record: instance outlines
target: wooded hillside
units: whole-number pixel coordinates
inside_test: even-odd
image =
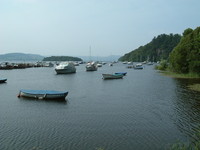
[[[168,34],[170,35],[165,34],[161,34],[156,37],[155,36],[151,42],[132,51],[119,58],[119,61],[129,61],[140,62],[148,60],[149,61],[155,61],[153,62],[159,61],[162,59],[168,59],[169,55],[169,54],[173,49],[180,41],[181,37],[181,35],[177,34]]]

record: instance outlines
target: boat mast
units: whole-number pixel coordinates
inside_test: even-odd
[[[90,59],[89,57],[91,63],[91,45],[89,48]]]

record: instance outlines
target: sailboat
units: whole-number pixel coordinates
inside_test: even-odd
[[[97,67],[98,69],[97,64],[97,63],[93,61],[91,61],[91,45],[90,48],[90,62],[87,63],[86,67],[86,71],[97,71]]]

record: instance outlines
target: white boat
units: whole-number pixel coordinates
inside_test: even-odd
[[[102,74],[104,80],[105,79],[119,79],[123,78],[124,75],[122,74]]]
[[[68,94],[68,92],[64,91],[57,91],[41,90],[20,90],[18,97],[20,98],[21,97],[33,98],[38,99],[65,99],[65,98]]]
[[[103,64],[99,63],[98,62],[97,67],[102,67],[102,65]]]
[[[148,62],[147,65],[153,65],[155,63],[153,62]]]
[[[74,66],[79,66],[79,62],[73,62],[74,64]]]
[[[133,65],[133,62],[129,62],[126,64],[130,65]]]
[[[143,67],[142,63],[139,63],[135,65],[134,68],[135,69],[143,69]]]
[[[97,71],[97,67],[98,68],[96,63],[94,62],[89,62],[86,66],[86,71]]]
[[[125,61],[121,63],[126,64],[129,63],[127,62],[129,61]]]
[[[55,67],[55,72],[56,70],[57,74],[66,74],[75,73],[76,71],[76,69],[73,63],[69,62],[63,62],[59,64],[59,65]]]
[[[113,66],[113,63],[110,63],[109,66]]]

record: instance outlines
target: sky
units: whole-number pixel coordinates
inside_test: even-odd
[[[200,25],[200,0],[0,0],[0,54],[19,52],[21,53],[38,54],[45,56],[59,56],[63,55],[68,56],[86,56],[90,55],[95,56],[123,55],[137,48],[150,42],[155,37],[163,33],[168,34],[182,34],[185,29],[190,28],[194,29]]]

